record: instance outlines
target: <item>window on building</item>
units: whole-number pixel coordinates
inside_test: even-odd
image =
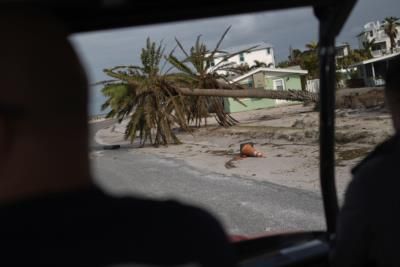
[[[211,66],[215,66],[215,63],[213,59],[211,62]]]
[[[344,55],[344,49],[342,48],[337,48],[336,51],[336,56],[339,57],[343,57]]]
[[[270,52],[270,48],[267,48],[266,51],[267,51],[267,55],[269,55],[271,51]]]
[[[241,53],[239,55],[240,62],[244,62],[245,58],[244,60],[244,55],[245,54]]]
[[[387,48],[385,40],[384,42],[382,42],[376,43],[372,45],[372,49],[373,51],[380,50],[386,50]]]
[[[284,80],[282,79],[278,79],[273,81],[273,85],[275,90],[282,90],[286,89],[284,87]]]
[[[369,33],[370,37],[373,37],[373,31],[370,31]]]
[[[249,79],[247,82],[247,86],[250,88],[254,88],[254,84],[253,79]]]

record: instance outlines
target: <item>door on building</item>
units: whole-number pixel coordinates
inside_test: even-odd
[[[274,80],[273,81],[273,89],[276,90],[283,90],[287,89],[285,87],[285,83],[283,79],[276,79]],[[276,102],[276,104],[284,104],[289,102],[285,100],[281,100],[277,99]]]

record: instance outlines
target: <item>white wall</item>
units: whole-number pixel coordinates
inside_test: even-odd
[[[247,63],[250,67],[254,65],[255,60],[266,63],[268,65],[267,66],[272,63],[273,65],[270,67],[275,67],[275,61],[273,47],[269,48],[269,53],[268,53],[267,49],[263,49],[249,52],[245,52],[243,55],[244,57],[244,61],[240,61],[240,55],[237,55],[229,59],[228,60],[227,62],[233,63],[236,65],[245,64]],[[214,63],[216,66],[222,59],[222,57],[218,58],[215,58]],[[224,64],[225,63],[221,63],[220,65]]]
[[[268,49],[259,50],[248,53],[244,53],[244,57],[245,61],[244,63],[247,63],[250,67],[255,64],[254,63],[255,60],[266,63],[267,65],[272,63],[274,65],[271,67],[275,67],[274,53],[272,48],[269,48],[270,52],[268,55],[267,50]]]
[[[349,55],[349,46],[339,46],[341,47],[336,47],[337,53],[336,51],[336,56],[337,58],[341,58]],[[343,55],[340,54],[342,53]]]
[[[319,93],[320,85],[320,79],[315,79],[313,80],[307,80],[306,83],[306,91],[308,91],[314,93]]]

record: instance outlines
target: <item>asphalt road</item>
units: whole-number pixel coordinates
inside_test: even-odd
[[[89,146],[92,150],[97,149],[101,149],[102,146],[95,141],[95,136],[96,132],[102,129],[112,126],[116,121],[115,119],[105,119],[107,120],[99,121],[94,123],[90,123],[89,126]]]
[[[312,230],[320,230],[325,228],[321,197],[314,193],[293,188],[285,187],[270,183],[251,180],[236,176],[225,176],[214,173],[210,170],[202,170],[194,169],[177,160],[165,159],[149,155],[140,154],[140,150],[122,149],[116,150],[97,150],[92,152],[93,171],[98,182],[104,189],[116,194],[134,194],[154,198],[173,198],[202,207],[210,211],[221,220],[229,233],[235,234],[256,235],[271,231]]]

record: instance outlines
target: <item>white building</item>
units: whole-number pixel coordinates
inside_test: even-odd
[[[264,42],[259,42],[257,43],[253,43],[222,49],[221,50],[229,54],[233,54],[247,49],[253,47],[257,47],[248,52],[241,53],[230,58],[226,60],[226,63],[233,63],[232,66],[247,65],[251,68],[255,64],[255,60],[260,62],[265,63],[265,67],[270,67],[275,68],[275,60],[274,51],[272,45],[268,43]],[[210,62],[211,66],[221,65],[225,63],[220,63],[224,58],[225,54],[221,53],[216,54],[214,61]]]
[[[350,46],[348,43],[344,42],[344,43],[337,44],[335,47],[335,59],[337,65],[339,61],[339,60],[349,55],[351,51],[351,47]],[[339,70],[337,71],[345,72],[345,70]]]
[[[351,49],[349,44],[345,42],[343,43],[337,44],[335,47],[336,52],[335,55],[337,59],[342,58],[349,55]]]
[[[375,41],[372,47],[372,53],[373,57],[378,57],[390,54],[390,39],[388,35],[384,31],[384,25],[386,24],[379,21],[375,22],[369,22],[365,24],[363,32],[358,35],[359,48],[363,50],[363,43],[370,42],[374,39]],[[396,52],[400,51],[400,34],[398,34],[395,40],[397,45]],[[400,26],[398,26],[397,29],[400,32]]]

